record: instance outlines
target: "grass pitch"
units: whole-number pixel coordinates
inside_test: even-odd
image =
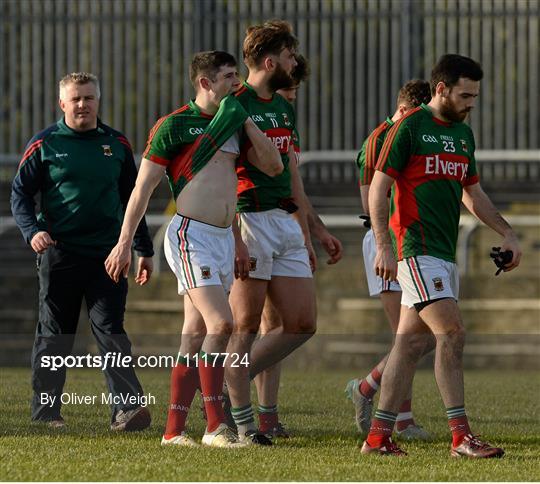
[[[413,405],[417,420],[435,436],[432,443],[403,443],[410,456],[400,459],[360,455],[352,407],[343,394],[345,383],[358,372],[284,372],[280,409],[281,417],[294,437],[288,440],[278,440],[273,448],[252,448],[233,450],[209,449],[161,448],[160,441],[165,424],[170,370],[138,371],[146,391],[156,396],[156,404],[150,407],[154,419],[151,428],[144,432],[119,435],[108,431],[109,410],[106,405],[66,405],[62,411],[69,427],[57,432],[29,421],[30,370],[3,368],[1,372],[0,453],[0,480],[5,481],[287,481],[531,481],[540,480],[540,374],[529,371],[466,371],[466,406],[473,430],[494,445],[500,445],[507,451],[504,459],[475,461],[449,458],[449,433],[442,404],[431,371],[420,371],[416,378]],[[98,370],[70,370],[64,391],[98,396],[106,390],[103,377]],[[197,396],[188,423],[189,433],[198,439],[202,436],[204,426]]]

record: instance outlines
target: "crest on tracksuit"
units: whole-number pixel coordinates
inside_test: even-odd
[[[104,155],[107,156],[112,156],[113,154],[110,145],[102,145]]]

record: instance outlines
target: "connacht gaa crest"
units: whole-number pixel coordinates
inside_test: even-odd
[[[103,151],[105,156],[112,156],[113,154],[110,145],[102,145]]]

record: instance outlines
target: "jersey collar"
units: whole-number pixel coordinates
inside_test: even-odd
[[[256,98],[260,101],[269,103],[273,100],[274,96],[274,95],[270,98],[265,98],[258,96],[258,95],[254,88],[245,81],[244,80],[243,84],[251,95]]]
[[[386,121],[386,122],[389,126],[393,126],[394,125],[394,121],[389,117],[387,117],[385,121]]]
[[[202,112],[200,108],[196,104],[194,99],[191,99],[188,104],[189,104],[190,109],[192,109],[194,113],[198,116],[205,118],[212,119],[214,116]]]
[[[453,123],[450,121],[447,122],[437,118],[434,116],[433,112],[430,107],[423,103],[420,106],[421,108],[430,114],[432,118],[435,123],[445,127],[451,127]]]

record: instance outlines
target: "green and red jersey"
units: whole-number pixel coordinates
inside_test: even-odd
[[[393,188],[389,227],[398,260],[416,255],[429,255],[455,263],[461,201],[463,187],[477,183],[479,179],[474,155],[475,147],[474,137],[469,126],[463,123],[447,123],[434,117],[429,107],[423,104],[405,115],[389,130],[379,156],[376,168],[395,179]]]
[[[360,186],[366,185],[370,185],[373,178],[378,157],[384,141],[389,129],[394,123],[389,117],[384,122],[379,125],[376,129],[371,132],[364,142],[356,160],[356,163],[359,169],[359,182]]]
[[[284,168],[282,173],[274,177],[266,175],[247,160],[247,153],[251,145],[249,139],[245,138],[241,140],[240,149],[241,153],[237,164],[238,186],[238,199],[237,212],[246,212],[263,211],[278,208],[280,200],[291,197],[291,180],[288,151],[293,142],[293,136],[295,129],[295,115],[293,107],[280,95],[275,94],[269,99],[260,98],[254,89],[245,81],[243,86],[235,95],[255,123],[277,147],[280,153]]]
[[[158,120],[150,132],[146,148],[143,157],[158,164],[165,166],[169,184],[175,200],[182,190],[207,163],[225,142],[242,127],[248,115],[236,98],[232,96],[226,96],[221,102],[220,107],[215,116],[211,116],[201,112],[200,108],[192,101],[170,114]]]

